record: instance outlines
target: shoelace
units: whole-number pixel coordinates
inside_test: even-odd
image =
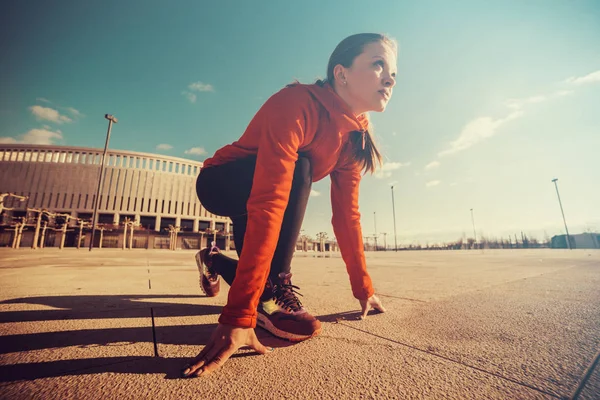
[[[213,246],[209,252],[207,256],[206,263],[206,270],[208,274],[208,279],[213,281],[217,279],[218,277],[218,273],[214,272],[212,269],[212,261],[211,259],[213,255],[219,254],[219,249],[215,246]]]
[[[289,311],[298,311],[302,309],[302,304],[296,295],[304,296],[295,290],[293,289],[300,289],[299,287],[291,284],[285,283],[280,284],[273,285],[274,299],[283,307]]]

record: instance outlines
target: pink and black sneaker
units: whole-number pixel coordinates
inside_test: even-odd
[[[196,261],[200,275],[200,287],[207,297],[214,297],[218,295],[220,290],[220,277],[212,266],[212,256],[220,253],[219,248],[212,242],[211,248],[205,248],[198,252],[195,256]]]
[[[291,284],[291,273],[280,273],[277,280],[268,279],[265,290],[258,307],[257,322],[257,326],[261,327],[276,336],[287,340],[296,342],[305,340],[317,335],[321,332],[321,323],[304,308],[301,303],[296,294],[301,294],[295,291],[298,287]]]

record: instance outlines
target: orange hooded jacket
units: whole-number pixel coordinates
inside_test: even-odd
[[[248,219],[243,248],[240,255],[235,279],[229,292],[228,301],[219,319],[220,323],[242,327],[255,327],[258,302],[270,270],[291,188],[295,164],[301,152],[311,160],[314,183],[330,174],[331,180],[332,224],[350,280],[353,294],[357,299],[366,299],[374,293],[371,280],[366,268],[358,203],[361,168],[350,157],[349,132],[368,130],[368,119],[364,116],[356,117],[344,101],[337,95],[329,84],[322,86],[315,84],[295,84],[286,87],[269,98],[256,114],[239,140],[218,150],[212,157],[204,161],[203,169],[253,155],[257,157],[253,185],[247,205]]]

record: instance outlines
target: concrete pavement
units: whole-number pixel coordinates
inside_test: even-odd
[[[262,356],[243,350],[213,375],[196,379],[179,379],[180,368],[206,344],[228,295],[225,283],[219,296],[207,299],[201,293],[192,252],[157,250],[22,250],[0,249],[0,398],[14,399],[37,398],[94,398],[300,399],[411,398],[420,399],[507,399],[600,398],[600,368],[597,361],[600,348],[600,250],[524,250],[367,253],[367,261],[377,292],[387,309],[386,314],[371,313],[366,320],[358,320],[358,302],[352,297],[345,268],[340,256],[316,257],[312,254],[298,254],[293,263],[294,283],[301,287],[302,301],[323,323],[322,335],[298,344],[282,341],[257,328],[262,343],[276,348],[274,353]]]

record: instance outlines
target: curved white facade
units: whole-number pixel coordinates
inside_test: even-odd
[[[116,226],[126,218],[134,219],[149,231],[163,231],[168,225],[181,226],[183,232],[197,232],[208,228],[224,232],[230,232],[230,219],[225,217],[215,216],[203,208],[196,195],[195,184],[202,162],[154,154],[127,151],[109,150],[105,162],[104,178],[99,197],[98,223]],[[51,212],[60,212],[91,221],[100,170],[103,149],[75,147],[32,145],[5,144],[0,146],[0,193],[12,193],[29,197],[23,202],[13,198],[5,198],[3,208],[14,208],[10,213],[4,212],[4,225],[8,224],[7,218],[16,215],[22,215],[28,209],[46,209]]]

